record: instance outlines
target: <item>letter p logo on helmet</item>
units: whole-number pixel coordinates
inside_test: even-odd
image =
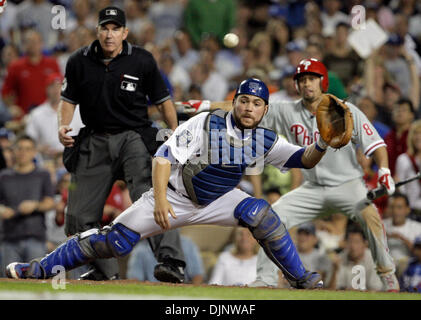
[[[300,62],[297,67],[293,78],[296,83],[297,92],[298,88],[297,81],[300,76],[304,74],[313,74],[317,75],[321,77],[321,86],[322,92],[327,92],[329,84],[328,75],[328,71],[325,65],[320,61],[311,57],[310,59],[305,59]]]

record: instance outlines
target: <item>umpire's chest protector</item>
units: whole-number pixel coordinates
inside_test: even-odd
[[[257,165],[263,165],[265,156],[273,146],[277,140],[277,134],[270,130],[259,127],[253,130],[249,129],[243,132],[243,136],[248,136],[247,140],[238,139],[228,134],[227,121],[227,117],[229,113],[219,109],[209,114],[205,122],[204,134],[205,140],[204,145],[207,145],[207,149],[202,154],[201,160],[196,162],[187,162],[183,167],[182,175],[185,188],[192,201],[200,205],[207,205],[236,187],[239,183],[247,167]]]

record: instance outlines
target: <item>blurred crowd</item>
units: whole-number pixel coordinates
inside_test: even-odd
[[[60,0],[9,0],[0,18],[0,88],[0,226],[2,238],[15,243],[13,247],[1,246],[0,257],[1,266],[17,256],[26,261],[36,257],[41,250],[50,251],[65,238],[63,227],[68,188],[72,188],[69,175],[62,164],[63,147],[57,137],[57,110],[68,57],[77,49],[88,45],[96,39],[97,11],[111,4],[125,9],[129,31],[128,41],[151,52],[156,60],[174,101],[193,99],[214,101],[231,100],[240,81],[249,77],[259,78],[269,86],[272,100],[298,100],[293,77],[296,65],[304,58],[316,58],[324,62],[329,71],[329,92],[358,106],[366,115],[387,143],[390,166],[395,181],[407,179],[421,170],[420,76],[421,72],[421,2],[414,0],[356,0],[344,2],[337,0],[302,1],[298,0]],[[352,289],[352,266],[365,265],[367,272],[366,289],[378,291],[379,283],[364,235],[356,224],[338,213],[291,231],[306,268],[322,272],[327,287],[334,289]],[[246,285],[255,279],[256,243],[247,230],[213,227],[198,233],[191,227],[182,229],[183,249],[186,254],[188,279],[193,283],[206,282],[225,285]],[[400,188],[395,196],[380,198],[375,202],[383,219],[391,253],[395,260],[402,290],[412,291],[421,290],[421,179]],[[284,174],[268,166],[260,178],[246,177],[239,187],[258,197],[265,197],[271,203],[301,183],[299,170]],[[363,6],[366,20],[373,19],[387,35],[386,42],[363,59],[349,44],[348,37],[355,31],[356,5]],[[141,243],[126,261],[127,277],[154,281],[149,265],[154,265],[154,257],[145,243]],[[104,225],[132,204],[123,181],[115,184],[104,209]],[[361,154],[359,158],[368,187],[376,188],[377,178],[372,162]],[[37,193],[45,215],[31,217],[32,207],[25,197]],[[222,41],[227,32],[239,35],[239,44],[232,48],[226,47]],[[47,244],[45,248],[32,244],[29,251],[20,241],[34,239]],[[149,116],[158,127],[164,124],[152,105]],[[13,218],[4,203],[10,200],[21,214]],[[65,9],[61,27],[52,27],[51,20],[59,14]],[[71,125],[75,134],[84,125],[76,114]],[[35,177],[28,175],[34,167],[42,173]],[[49,173],[49,182],[40,178],[45,171]],[[186,119],[186,115],[179,113],[179,120]]]

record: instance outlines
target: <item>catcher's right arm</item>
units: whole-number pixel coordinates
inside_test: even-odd
[[[316,116],[318,129],[322,138],[327,144],[333,148],[338,149],[348,144],[352,136],[353,128],[353,121],[352,114],[348,106],[342,101],[333,95],[329,94],[323,94],[322,99],[317,109]]]

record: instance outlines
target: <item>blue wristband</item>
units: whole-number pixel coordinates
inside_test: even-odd
[[[327,150],[322,148],[321,148],[316,141],[315,146],[316,150],[320,152],[324,152]]]

